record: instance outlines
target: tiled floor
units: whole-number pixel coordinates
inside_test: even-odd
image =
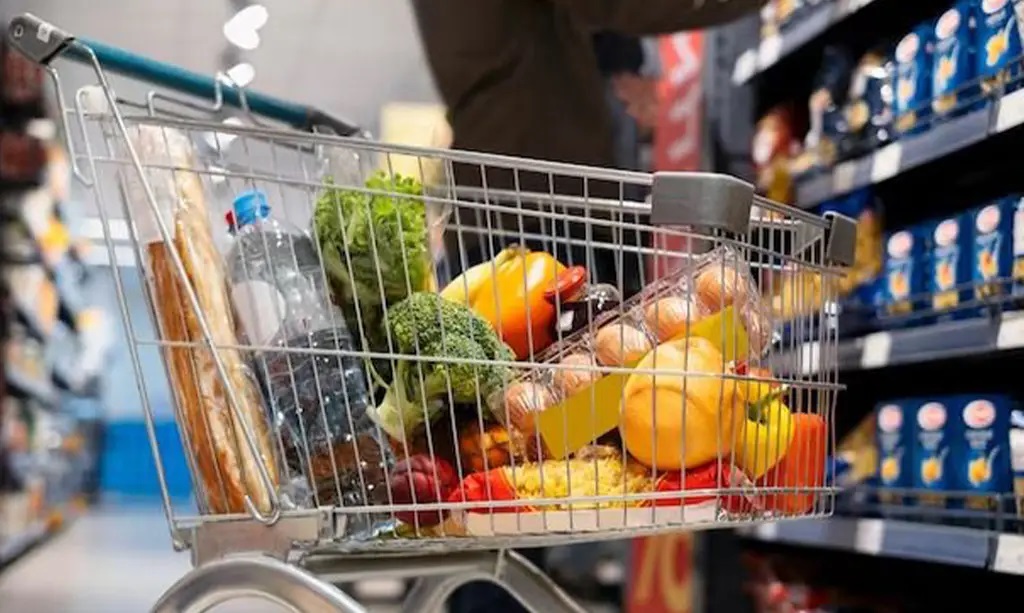
[[[98,511],[77,520],[63,533],[28,554],[0,575],[0,613],[144,613],[167,588],[190,569],[187,555],[172,552],[164,518],[157,509],[130,507]],[[240,601],[213,609],[218,612],[259,613],[284,610],[260,601]],[[398,612],[398,605],[377,603],[368,607],[372,613]],[[608,608],[594,608],[593,611],[608,611]]]

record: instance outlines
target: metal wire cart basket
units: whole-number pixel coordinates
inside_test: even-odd
[[[111,218],[125,219],[157,332],[147,339],[130,316],[119,271],[115,279],[175,546],[191,549],[196,568],[158,602],[156,611],[200,610],[240,593],[259,594],[301,610],[363,610],[331,584],[364,572],[423,577],[406,605],[410,611],[435,610],[456,585],[480,578],[502,583],[537,611],[578,610],[537,570],[507,549],[709,528],[831,513],[834,495],[826,471],[837,382],[832,306],[836,281],[854,254],[854,224],[843,216],[820,217],[755,197],[750,184],[711,174],[624,172],[463,152],[406,148],[372,142],[340,122],[318,121],[336,133],[296,131],[313,117],[303,109],[74,38],[29,15],[12,21],[10,37],[27,55],[46,65],[62,54],[95,68],[96,85],[59,96],[76,176],[95,193],[112,253]],[[138,357],[147,346],[160,348],[191,473],[198,512],[175,509],[168,498],[147,390],[152,387]],[[213,107],[152,92],[140,104],[115,96],[104,69],[215,99]],[[775,356],[817,340],[795,363]],[[214,119],[232,104],[242,110],[242,122]]]

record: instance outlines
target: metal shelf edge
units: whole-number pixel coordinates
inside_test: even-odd
[[[1024,536],[994,533],[982,530],[891,520],[842,518],[833,518],[822,520],[804,520],[778,523],[769,528],[762,526],[740,531],[745,537],[762,541],[849,551],[862,554],[939,563],[972,568],[987,569],[1010,574],[1024,574]]]

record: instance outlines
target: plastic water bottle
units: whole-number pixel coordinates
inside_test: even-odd
[[[360,358],[308,351],[352,350],[356,347],[340,310],[330,302],[316,246],[311,237],[286,221],[274,218],[264,193],[253,191],[240,194],[233,203],[233,234],[227,259],[231,285],[231,297],[245,342],[256,350],[255,369],[281,435],[288,467],[303,473],[317,492],[320,504],[364,505],[378,501],[385,491],[385,476],[392,457],[366,410],[371,403]],[[286,347],[297,351],[274,351],[278,347]]]

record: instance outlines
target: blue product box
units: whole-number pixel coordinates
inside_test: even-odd
[[[1024,196],[1012,196],[1007,198],[1007,213],[1012,216],[1011,229],[1012,244],[1011,253],[1012,262],[1011,266],[1012,286],[1012,293],[1014,297],[1024,297]]]
[[[973,0],[973,17],[976,30],[976,73],[982,80],[982,86],[986,93],[1012,83],[1020,73],[1018,59],[1022,52],[1019,27],[1011,0]]]
[[[1024,518],[1024,411],[1014,410],[1011,414],[1011,423],[1009,436],[1014,502],[1013,506],[1018,518]]]
[[[912,469],[912,460],[910,448],[913,417],[905,415],[905,407],[914,405],[913,401],[902,400],[880,403],[876,409],[876,441],[878,456],[878,483],[881,490],[879,498],[883,504],[894,505],[903,505],[906,498],[904,492],[886,492],[887,489],[908,489],[911,483]]]
[[[1013,218],[1012,209],[1017,198],[1007,198],[989,204],[969,212],[973,231],[972,278],[975,299],[999,303],[1006,292],[1007,284],[1005,280],[1009,278],[1013,264],[1012,246]]]
[[[893,112],[895,119],[896,131],[901,134],[913,134],[925,128],[931,98],[932,38],[933,27],[929,24],[922,24],[905,36],[897,45],[894,56],[894,88]]]
[[[955,486],[957,490],[968,494],[964,501],[964,509],[993,512],[1000,508],[1000,500],[997,496],[1006,495],[1012,491],[1009,441],[1010,419],[1014,404],[1008,396],[993,394],[976,394],[958,397],[956,407],[952,409],[952,417],[958,421],[959,437],[954,446],[955,476]]]
[[[912,487],[923,492],[917,495],[917,503],[922,506],[937,507],[946,507],[949,500],[945,493],[953,489],[952,484],[954,480],[953,459],[951,455],[951,443],[955,438],[953,430],[956,425],[956,420],[950,419],[948,399],[943,398],[919,400],[910,424],[913,430],[912,455]]]
[[[966,110],[965,104],[973,95],[970,84],[975,77],[973,30],[971,23],[970,2],[962,1],[957,3],[941,15],[935,23],[934,34],[934,48],[932,72],[932,108],[937,116],[952,116]]]
[[[883,315],[887,318],[908,316],[920,308],[921,299],[924,292],[924,272],[926,263],[923,259],[925,244],[919,228],[909,228],[889,234],[885,242],[885,259],[883,267],[882,303]]]
[[[962,306],[970,300],[971,278],[971,261],[969,247],[970,234],[964,216],[957,216],[933,222],[927,226],[929,239],[926,260],[928,262],[926,286],[931,298],[931,309],[935,311],[937,319],[941,320],[961,317],[966,313]]]

